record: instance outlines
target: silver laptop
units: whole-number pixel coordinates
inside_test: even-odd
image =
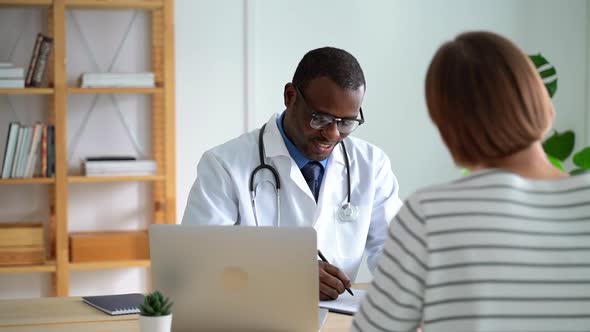
[[[163,291],[173,302],[172,332],[196,331],[318,331],[318,277],[316,232],[313,228],[173,225],[152,225],[149,230],[152,280],[153,289]]]

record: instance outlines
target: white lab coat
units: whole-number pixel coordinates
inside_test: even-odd
[[[281,181],[280,200],[280,226],[291,226],[314,227],[317,233],[318,247],[330,262],[345,272],[353,281],[356,277],[363,253],[367,251],[369,268],[373,270],[387,234],[387,223],[395,216],[402,204],[398,196],[398,183],[391,169],[390,161],[382,150],[364,141],[351,137],[345,139],[350,164],[351,186],[351,203],[359,207],[359,218],[354,221],[340,221],[335,212],[347,201],[347,179],[344,155],[338,144],[331,154],[323,177],[317,204],[295,161],[291,158],[277,125],[275,113],[268,122],[263,137],[267,164],[276,168]],[[187,224],[243,225],[254,226],[255,222],[249,190],[249,181],[251,173],[259,164],[258,136],[260,129],[256,129],[204,153],[198,165],[198,174],[190,192],[182,223]],[[256,198],[258,221],[261,226],[276,225],[276,198],[273,187],[265,181],[258,189]],[[271,172],[261,171],[256,174],[255,184],[268,180],[274,182]]]

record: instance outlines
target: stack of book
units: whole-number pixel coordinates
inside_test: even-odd
[[[115,156],[111,157],[90,157],[85,160],[84,164],[85,176],[124,176],[147,175],[152,175],[157,174],[157,166],[155,160],[137,160],[133,157],[124,157]]]
[[[52,177],[55,172],[55,135],[54,126],[38,123],[32,126],[26,126],[17,122],[11,122],[9,126],[6,147],[5,145],[1,177],[5,179],[8,178],[30,178],[34,176],[47,177]]]
[[[24,83],[24,69],[21,67],[16,67],[13,63],[7,62],[0,62],[0,88],[24,88],[25,84]]]
[[[80,82],[81,87],[91,88],[92,87],[155,87],[155,75],[151,72],[145,72],[143,73],[85,73],[81,75]]]

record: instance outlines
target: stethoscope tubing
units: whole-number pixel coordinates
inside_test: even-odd
[[[256,189],[254,185],[255,175],[260,171],[264,169],[269,170],[272,174],[275,181],[275,191],[277,198],[276,202],[277,204],[277,227],[280,222],[280,197],[279,199],[281,185],[278,171],[272,166],[265,163],[265,149],[263,139],[264,131],[265,133],[266,123],[261,128],[258,137],[259,159],[260,163],[251,173],[249,181],[249,188],[252,201],[252,206],[256,225],[258,226],[258,222],[255,199],[256,197]],[[351,197],[351,188],[350,165],[348,154],[343,140],[340,144],[342,148],[344,156],[347,175],[347,203],[350,207]]]

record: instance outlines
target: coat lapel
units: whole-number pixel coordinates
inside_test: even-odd
[[[270,159],[277,170],[282,181],[291,181],[315,203],[315,200],[300,170],[295,162],[290,155],[276,123],[277,116],[275,113],[267,123],[264,135],[263,136],[266,157]],[[281,174],[289,174],[289,178],[281,177]]]

